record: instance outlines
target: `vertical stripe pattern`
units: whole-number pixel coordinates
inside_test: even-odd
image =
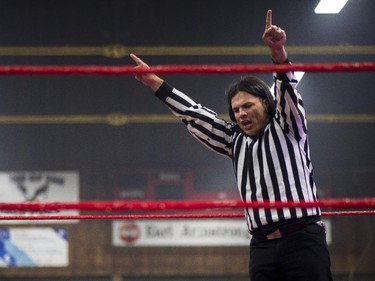
[[[236,124],[217,118],[217,114],[211,110],[197,103],[183,93],[166,83],[162,85],[155,95],[162,100],[177,117],[181,118],[189,131],[194,137],[210,149],[224,156],[231,158],[240,194],[243,201],[248,202],[280,201],[305,202],[313,202],[317,200],[316,188],[313,178],[313,173],[308,142],[305,112],[301,96],[296,89],[297,82],[292,72],[280,75],[274,74],[275,85],[274,96],[276,103],[276,115],[267,126],[262,134],[256,138],[252,138],[244,134]],[[284,208],[282,209],[261,209],[257,210],[249,209],[245,210],[249,232],[259,227],[288,219],[298,218],[320,214],[320,208],[302,209]]]

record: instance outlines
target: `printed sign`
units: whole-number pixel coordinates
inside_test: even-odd
[[[112,224],[112,237],[113,245],[118,246],[204,246],[249,246],[250,237],[247,231],[244,219],[211,219],[209,220],[167,220],[115,221]]]
[[[43,228],[0,228],[0,267],[64,267],[68,266],[68,252],[67,231],[62,228],[55,228],[45,227]]]
[[[76,172],[54,171],[22,171],[20,172],[0,172],[0,197],[2,202],[6,203],[35,202],[79,202],[79,174]],[[69,210],[63,210],[58,212],[50,213],[23,212],[19,211],[15,212],[11,211],[0,211],[0,215],[15,215],[19,216],[46,215],[78,215],[79,211]],[[11,221],[7,220],[0,220],[0,223],[6,224],[13,223],[29,223],[32,221],[18,220]],[[33,219],[32,223],[45,223],[58,222],[56,221],[47,220],[34,221]]]
[[[136,221],[132,220],[122,221],[112,221],[112,244],[115,246],[135,247],[180,246],[197,246],[201,247],[210,246],[249,246],[251,236],[247,231],[246,224],[244,219],[207,219],[203,220],[144,220]],[[332,237],[331,220],[324,220],[326,231],[327,243],[332,244]]]

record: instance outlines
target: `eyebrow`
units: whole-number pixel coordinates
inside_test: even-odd
[[[237,106],[233,106],[233,103],[232,105],[232,109],[242,107],[248,105],[252,105],[256,103],[249,101],[247,101]]]

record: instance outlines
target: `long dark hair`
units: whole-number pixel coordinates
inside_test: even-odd
[[[229,116],[232,121],[236,122],[236,121],[232,107],[232,99],[237,93],[241,91],[246,92],[252,95],[257,96],[263,100],[268,100],[268,106],[267,111],[270,117],[273,118],[275,111],[275,102],[274,98],[271,93],[269,87],[265,82],[258,78],[254,76],[241,76],[238,80],[231,84],[229,86],[226,92]]]

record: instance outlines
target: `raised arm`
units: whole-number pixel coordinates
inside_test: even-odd
[[[135,78],[142,83],[152,89],[157,97],[167,105],[174,115],[181,119],[191,134],[193,136],[210,149],[218,153],[227,157],[231,157],[231,147],[230,142],[234,131],[232,130],[233,124],[218,118],[215,112],[197,103],[191,98],[175,88],[153,73],[140,74],[136,73]],[[135,69],[150,69],[149,66],[134,54],[130,54],[130,56],[136,64]]]
[[[298,140],[305,139],[306,135],[306,124],[305,111],[300,93],[297,91],[296,87],[298,82],[294,76],[294,72],[291,71],[287,73],[275,73],[275,88],[274,92],[276,103],[276,119],[286,133],[292,135]],[[285,47],[286,39],[286,32],[277,26],[272,24],[272,11],[268,9],[266,17],[266,23],[265,30],[263,34],[263,39],[266,45],[269,47],[272,59],[277,64],[288,63],[288,58]]]
[[[271,54],[272,60],[276,63],[280,64],[285,62],[287,59],[287,53],[285,49],[286,38],[286,34],[284,30],[277,26],[272,24],[272,10],[267,10],[265,30],[262,37],[265,44],[269,47]]]

